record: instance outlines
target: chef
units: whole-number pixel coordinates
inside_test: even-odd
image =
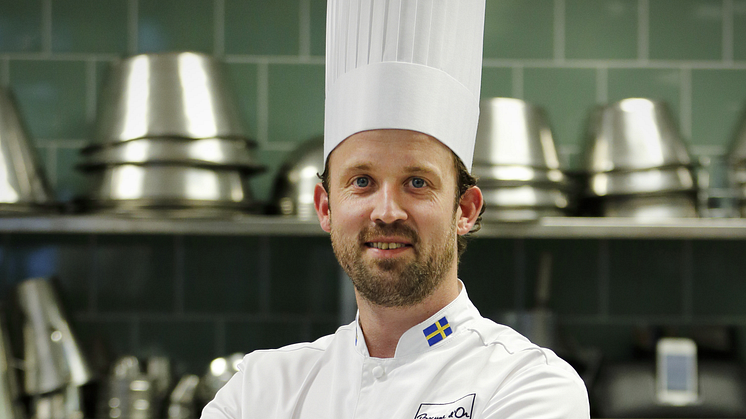
[[[469,299],[465,286],[457,277],[458,259],[464,248],[463,236],[478,227],[483,205],[482,195],[470,173],[478,118],[485,0],[329,0],[327,6],[325,149],[326,164],[321,183],[315,188],[315,204],[322,229],[330,233],[335,255],[353,283],[359,310],[355,321],[313,342],[247,354],[238,372],[203,410],[202,419],[297,418],[390,418],[413,419],[440,418],[589,418],[587,390],[576,372],[550,350],[536,346],[511,329],[483,318]]]

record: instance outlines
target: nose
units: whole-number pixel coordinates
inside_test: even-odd
[[[382,223],[389,224],[398,221],[402,221],[407,219],[407,213],[401,205],[401,197],[394,186],[390,185],[384,185],[375,196],[374,208],[371,212],[371,220],[376,223]]]

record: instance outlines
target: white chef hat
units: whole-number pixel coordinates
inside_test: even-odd
[[[418,131],[435,137],[451,149],[471,169],[479,112],[485,0],[329,0],[327,5],[326,85],[324,158],[346,138],[358,132],[376,129],[404,129]]]

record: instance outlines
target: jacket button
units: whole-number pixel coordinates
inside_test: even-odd
[[[380,379],[384,374],[384,370],[381,366],[377,366],[372,369],[372,373],[373,375],[376,379]]]

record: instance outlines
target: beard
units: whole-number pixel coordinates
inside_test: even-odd
[[[456,245],[456,219],[455,215],[448,231],[438,236],[444,239],[428,248],[419,247],[420,239],[416,231],[410,227],[399,223],[375,225],[361,231],[356,240],[345,239],[332,225],[331,238],[333,250],[340,264],[350,278],[358,293],[371,303],[385,307],[407,307],[419,303],[432,294],[445,279],[455,261]],[[394,236],[408,239],[413,246],[415,260],[409,261],[399,258],[371,261],[364,260],[363,255],[366,248],[365,243],[377,236]]]

